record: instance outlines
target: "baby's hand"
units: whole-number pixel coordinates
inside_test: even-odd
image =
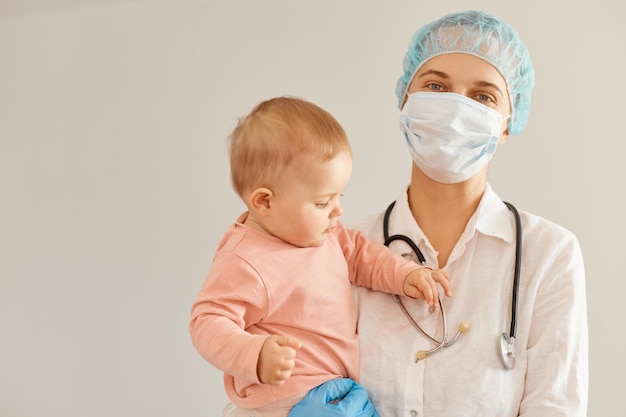
[[[406,278],[403,285],[403,290],[406,296],[418,299],[424,299],[430,306],[438,306],[436,284],[439,283],[444,290],[446,296],[450,297],[452,295],[449,283],[449,278],[446,272],[442,269],[434,270],[424,267],[411,272]]]
[[[282,385],[291,375],[292,370],[295,366],[295,362],[296,350],[301,347],[301,343],[297,340],[288,336],[274,335],[267,338],[261,349],[257,366],[257,373],[260,381],[265,384],[274,385]]]

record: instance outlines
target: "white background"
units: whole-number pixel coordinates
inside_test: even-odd
[[[217,416],[226,401],[219,372],[202,360],[193,348],[187,330],[190,307],[208,269],[219,238],[244,207],[230,188],[225,139],[239,117],[261,100],[284,94],[302,96],[329,110],[344,126],[355,150],[354,173],[343,200],[347,224],[382,210],[408,182],[410,160],[398,128],[394,89],[409,38],[417,27],[450,12],[475,8],[494,13],[517,28],[530,51],[538,74],[528,129],[501,147],[491,165],[489,180],[503,198],[568,227],[579,237],[586,260],[591,344],[590,416],[623,416],[625,284],[624,263],[626,151],[624,132],[626,85],[626,16],[624,0],[508,2],[496,0],[458,1],[300,0],[133,1],[129,0],[0,0],[0,417]]]

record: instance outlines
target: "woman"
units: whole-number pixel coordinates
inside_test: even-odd
[[[528,118],[534,73],[528,53],[514,29],[500,20],[483,12],[469,11],[446,16],[419,29],[412,38],[396,90],[401,111],[400,125],[413,160],[411,182],[388,211],[388,235],[407,235],[420,249],[428,266],[444,269],[449,275],[453,297],[443,300],[452,339],[459,322],[470,328],[452,345],[427,355],[423,353],[439,345],[420,332],[412,320],[440,343],[443,333],[440,311],[431,311],[422,302],[361,289],[356,290],[359,318],[358,330],[361,347],[360,383],[365,387],[382,417],[407,416],[586,416],[588,377],[588,342],[584,266],[578,241],[571,232],[538,216],[519,210],[522,243],[516,325],[512,326],[512,294],[516,252],[516,224],[514,212],[495,193],[486,180],[488,163],[498,146],[523,130]],[[385,241],[383,212],[361,227],[369,237]],[[412,250],[400,240],[390,243],[390,249],[412,256]],[[304,399],[299,409],[320,407],[319,401]],[[318,389],[328,393],[337,388],[329,384]],[[509,331],[516,326],[513,341]]]

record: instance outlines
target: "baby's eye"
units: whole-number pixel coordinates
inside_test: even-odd
[[[317,203],[314,205],[318,208],[325,208],[328,204],[329,202],[327,201],[325,202]]]

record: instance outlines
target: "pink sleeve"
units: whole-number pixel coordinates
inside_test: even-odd
[[[349,278],[353,285],[366,287],[374,290],[401,295],[404,295],[403,284],[406,277],[409,273],[417,269],[423,268],[423,266],[404,258],[399,254],[393,252],[381,243],[367,238],[359,231],[346,228],[339,222],[336,229],[336,234],[349,267]]]
[[[252,324],[257,323],[266,312],[267,298],[265,287],[254,270],[249,265],[232,253],[225,253],[217,256],[192,308],[191,314],[190,331],[194,345],[203,358],[225,373],[250,383],[260,383],[256,372],[259,353],[267,335],[251,334],[245,330]]]

